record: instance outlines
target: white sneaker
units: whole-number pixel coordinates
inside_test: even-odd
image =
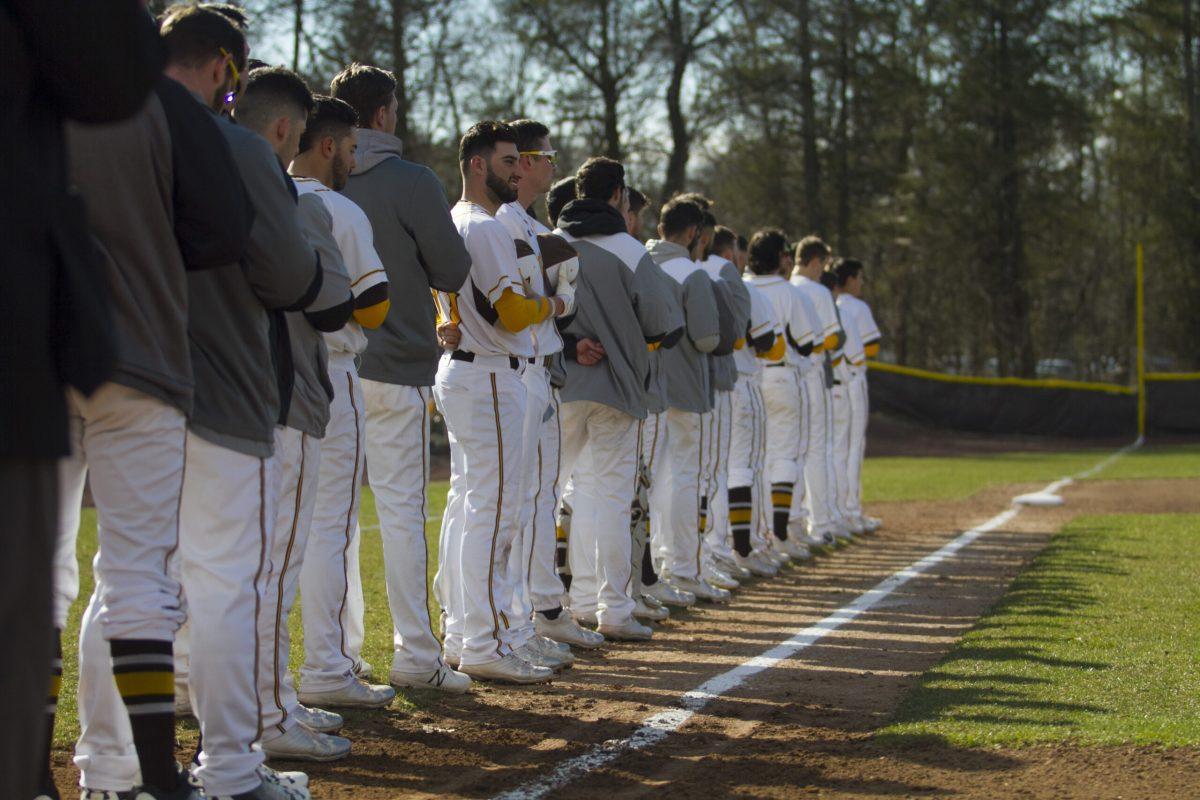
[[[790,536],[787,540],[776,543],[779,550],[787,554],[792,561],[802,561],[811,559],[812,554],[807,545],[802,542],[797,541],[794,537]]]
[[[537,634],[556,642],[585,649],[593,649],[603,644],[605,640],[602,634],[580,627],[567,610],[563,608],[556,619],[551,620],[540,613],[535,614],[535,630]]]
[[[463,694],[469,690],[472,682],[469,676],[450,667],[445,664],[439,663],[434,669],[426,671],[409,672],[392,669],[389,675],[389,682],[394,687],[435,690],[451,694]]]
[[[356,677],[357,677],[364,681],[369,682],[373,676],[373,665],[364,660],[360,660],[356,666],[352,670]]]
[[[541,660],[525,659],[532,663],[539,664],[558,671],[572,667],[575,659],[568,648],[564,652],[557,643],[535,634],[520,650],[528,648],[532,650]],[[524,658],[524,654],[517,652]]]
[[[617,641],[646,641],[652,639],[653,629],[642,624],[632,617],[620,623],[612,624],[602,624],[598,630],[608,638]]]
[[[702,570],[703,580],[712,586],[731,591],[740,588],[740,583],[731,576],[720,569],[715,564],[709,563],[704,563]]]
[[[249,793],[238,796],[250,798],[254,800],[312,800],[308,788],[286,786],[266,780],[263,780],[258,787]],[[207,795],[208,800],[232,800],[232,796],[223,796]]]
[[[311,730],[321,733],[332,733],[341,729],[345,723],[342,716],[334,712],[318,708],[310,708],[299,704],[293,715],[296,720]]]
[[[639,596],[635,602],[635,607],[633,611],[633,616],[638,619],[654,621],[662,621],[668,619],[670,615],[669,611],[663,604],[653,605],[649,604],[643,596]]]
[[[695,604],[697,600],[696,594],[682,590],[678,587],[671,584],[661,576],[659,580],[652,585],[643,587],[642,594],[654,598],[664,605],[685,608],[689,607]]]
[[[700,599],[716,603],[725,603],[731,600],[732,594],[725,589],[713,586],[701,579],[682,578],[675,576],[669,576],[665,579],[676,589],[688,592]]]
[[[340,689],[317,692],[299,692],[298,699],[303,705],[323,707],[380,708],[388,706],[395,696],[395,690],[389,686],[369,684],[355,680]]]
[[[502,657],[482,664],[462,665],[461,670],[472,678],[517,684],[532,684],[548,682],[554,678],[554,671],[548,668],[532,665],[512,652]]]
[[[779,569],[774,562],[767,559],[759,553],[753,551],[747,556],[736,555],[739,566],[745,570],[753,576],[762,577],[772,577],[778,574]]]
[[[306,773],[298,771],[278,771],[262,763],[257,769],[260,778],[265,782],[279,784],[287,788],[308,790],[308,777]]]
[[[351,741],[343,737],[316,732],[298,723],[281,736],[261,743],[263,751],[269,759],[320,762],[326,762],[339,760],[349,755],[351,748]]]
[[[743,568],[737,561],[736,552],[732,559],[719,555],[713,555],[713,562],[717,568],[734,579],[740,581],[747,580],[753,576],[749,571]]]

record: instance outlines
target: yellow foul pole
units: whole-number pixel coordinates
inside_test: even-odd
[[[1138,242],[1136,252],[1136,347],[1138,435],[1139,439],[1144,438],[1146,431],[1145,330],[1144,299],[1144,253],[1143,244]]]

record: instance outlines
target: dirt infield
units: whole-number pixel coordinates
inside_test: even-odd
[[[1026,797],[1113,797],[1190,796],[1200,769],[1200,749],[1048,747],[1018,750],[960,749],[929,739],[883,744],[872,738],[922,672],[935,665],[1063,523],[1076,514],[1200,512],[1200,480],[1178,480],[1126,482],[1091,482],[1067,487],[1062,509],[1026,509],[1003,529],[986,535],[799,654],[713,702],[676,733],[648,750],[631,753],[553,793],[551,797],[873,797],[877,796]],[[1005,508],[1013,495],[1038,486],[1008,486],[986,490],[968,501],[877,504],[870,509],[887,520],[887,530],[814,563],[745,587],[728,607],[705,606],[678,616],[645,645],[621,645],[581,656],[576,667],[547,688],[476,688],[469,696],[449,699],[414,693],[417,712],[350,713],[346,733],[354,741],[353,757],[336,765],[308,766],[315,798],[488,797],[542,776],[559,763],[605,741],[627,737],[642,718],[675,705],[680,694],[785,640],[791,633],[832,613],[889,575],[932,552],[961,532]],[[58,777],[64,788],[77,779],[65,752],[60,751]]]

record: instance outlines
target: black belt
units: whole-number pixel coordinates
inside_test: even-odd
[[[477,354],[467,351],[456,350],[451,352],[450,359],[461,361],[468,363],[474,363]],[[514,356],[508,356],[508,363],[510,368],[515,370],[519,368],[520,364],[520,359]]]
[[[834,378],[833,383],[834,386],[838,386],[842,385],[843,381]]]
[[[528,363],[532,365],[539,365],[545,368],[549,368],[551,365],[553,356],[545,356],[541,357],[531,357],[527,359]]]
[[[780,362],[778,363],[769,363],[764,366],[768,368],[777,367],[783,367],[790,366],[785,362]]]

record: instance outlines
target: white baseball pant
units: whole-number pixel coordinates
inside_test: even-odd
[[[666,412],[648,414],[642,425],[640,437],[641,443],[641,459],[647,484],[647,525],[649,533],[650,551],[653,567],[657,570],[661,557],[659,550],[662,538],[656,534],[656,526],[652,511],[653,507],[652,494],[658,467],[666,450],[668,435]]]
[[[366,440],[366,453],[371,488],[374,494],[382,541],[388,602],[393,624],[393,646],[392,669],[407,672],[431,671],[440,663],[441,645],[430,624],[428,582],[429,554],[425,531],[428,512],[427,497],[429,474],[429,437],[431,389],[363,380],[361,384],[366,406],[366,423],[371,435]]]
[[[839,522],[844,525],[850,518],[848,503],[849,484],[847,477],[849,470],[852,410],[850,396],[849,377],[844,370],[839,370],[843,373],[838,377],[839,383],[834,385],[831,390],[832,442],[832,461],[834,480],[834,506]]]
[[[188,607],[190,654],[189,684],[193,706],[204,738],[197,776],[210,796],[238,794],[252,790],[262,781],[257,772],[264,759],[262,751],[252,745],[261,737],[257,663],[260,654],[258,618],[266,588],[271,532],[277,516],[280,472],[278,459],[250,456],[213,444],[189,432],[180,527],[179,569]]]
[[[550,417],[542,423],[536,447],[536,483],[532,486],[531,518],[526,528],[528,546],[526,550],[530,605],[533,611],[549,611],[562,605],[562,582],[556,571],[555,513],[559,500],[559,480],[561,472],[561,423],[558,390],[552,388],[550,396]]]
[[[548,420],[547,411],[553,409],[549,372],[540,362],[524,367],[522,380],[526,389],[526,400],[522,431],[522,450],[524,462],[521,466],[519,495],[520,507],[519,525],[507,559],[499,565],[505,576],[502,582],[513,587],[513,596],[503,604],[511,627],[509,640],[514,648],[520,647],[534,636],[533,607],[530,584],[534,546],[536,539],[535,521],[542,523],[543,545],[547,540],[544,514],[541,520],[535,520],[536,501],[540,499],[544,462],[540,446],[544,428],[557,425],[556,420]]]
[[[797,506],[802,502],[807,512],[809,530],[816,535],[832,530],[837,522],[833,504],[833,493],[837,484],[833,481],[831,465],[832,423],[829,393],[824,384],[823,368],[818,367],[809,370],[803,377],[808,424],[803,464],[804,488],[803,499],[798,492],[793,495],[793,519],[803,519],[804,515]]]
[[[590,401],[573,401],[561,405],[562,455],[562,476],[573,478],[572,521],[569,551],[572,580],[570,592],[572,611],[579,613],[595,613],[600,624],[620,624],[632,618],[635,602],[632,595],[632,558],[630,528],[630,507],[634,497],[639,447],[637,419],[610,406]]]
[[[295,713],[299,704],[289,665],[290,649],[289,616],[295,601],[316,501],[321,457],[321,440],[295,429],[281,426],[275,430],[275,459],[279,462],[281,477],[278,510],[271,533],[268,561],[268,578],[259,616],[259,700],[262,710],[262,739],[268,741],[283,735],[297,724]]]
[[[437,580],[439,597],[443,598],[445,614],[445,650],[452,660],[457,654],[461,665],[484,664],[505,656],[513,648],[507,637],[510,625],[506,610],[514,588],[506,584],[499,563],[508,556],[520,518],[520,489],[523,460],[521,435],[525,411],[525,389],[519,369],[511,368],[509,358],[476,356],[474,362],[457,361],[445,355],[438,369],[434,395],[446,421],[451,449],[451,490],[443,523],[441,558]]]
[[[72,453],[60,461],[60,529],[55,564],[54,624],[61,629],[78,590],[78,569],[75,549],[84,485],[90,474],[92,494],[97,508],[99,548],[93,563],[95,589],[81,623],[78,702],[81,731],[74,761],[82,772],[81,785],[97,790],[128,791],[138,780],[139,765],[128,714],[113,677],[109,638],[172,639],[183,618],[179,582],[166,567],[179,542],[179,509],[183,485],[186,423],[181,411],[133,389],[110,382],[87,398],[73,391],[67,393]]]
[[[868,387],[865,367],[851,369],[851,377],[848,384],[851,413],[850,426],[849,456],[846,477],[846,507],[851,519],[860,519],[863,514],[861,502],[862,488],[862,470],[869,410]]]
[[[799,458],[801,443],[801,427],[802,411],[799,376],[797,370],[789,365],[764,367],[762,390],[766,415],[766,469],[769,482],[778,483],[798,484],[802,482]]]
[[[662,415],[667,431],[666,446],[657,458],[661,463],[656,472],[650,491],[652,536],[656,539],[652,548],[661,555],[665,570],[675,577],[698,579],[700,566],[700,494],[702,487],[704,457],[702,445],[704,415],[670,408]]]
[[[728,459],[728,484],[729,490],[747,487],[751,489],[750,528],[752,543],[765,529],[762,513],[762,490],[763,464],[765,460],[765,421],[761,401],[761,393],[753,376],[742,374],[733,391],[732,403],[730,447]]]
[[[305,657],[300,680],[301,692],[319,692],[339,690],[354,681],[362,642],[362,593],[358,572],[360,484],[365,455],[365,403],[352,356],[349,352],[330,353],[329,375],[334,391],[325,437],[321,441],[316,502],[299,580],[304,634]]]
[[[706,530],[702,538],[703,553],[732,560],[733,556],[729,522],[728,490],[729,486],[729,457],[732,441],[734,391],[719,391],[715,392],[712,426],[713,438],[707,449],[710,475],[708,509]]]

